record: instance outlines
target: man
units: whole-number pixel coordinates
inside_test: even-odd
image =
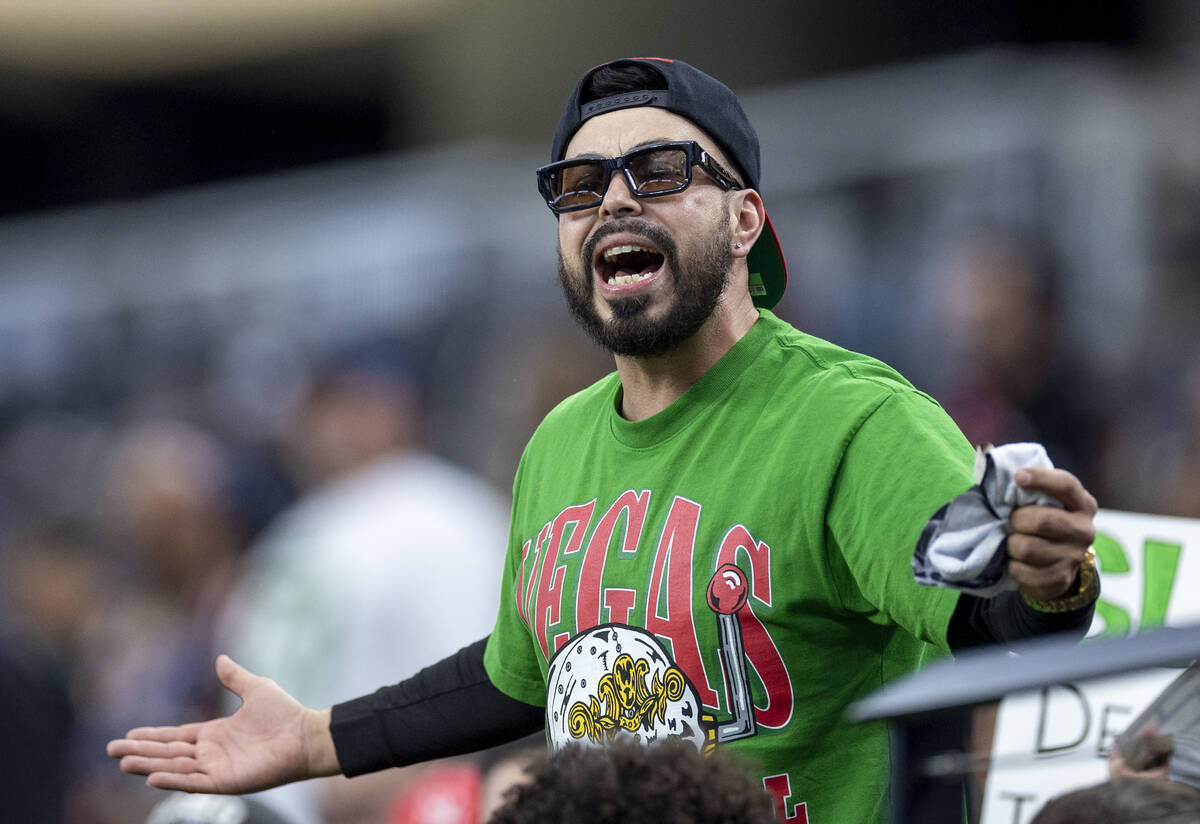
[[[1005,569],[1018,588],[988,600],[915,583],[913,551],[930,517],[972,484],[972,449],[941,409],[887,366],[798,332],[768,311],[784,291],[784,266],[759,193],[759,144],[734,94],[719,82],[683,62],[641,57],[599,66],[582,77],[558,126],[550,165],[539,170],[539,187],[559,221],[559,273],[569,306],[583,326],[614,353],[617,372],[560,404],[535,432],[518,468],[500,613],[492,635],[392,688],[324,710],[305,709],[269,681],[218,658],[218,676],[246,702],[234,716],[200,725],[133,730],[108,751],[155,787],[240,792],[340,770],[350,775],[490,745],[545,726],[552,746],[626,739],[684,738],[702,749],[726,745],[753,764],[785,820],[878,821],[886,808],[887,731],[880,725],[851,725],[842,719],[846,705],[942,650],[1087,625],[1096,593],[1084,568],[1096,503],[1071,474],[1051,469],[1018,471],[1016,481],[1062,505],[1018,507],[1008,520]]]

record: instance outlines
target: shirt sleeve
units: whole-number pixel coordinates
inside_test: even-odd
[[[826,521],[828,539],[843,574],[839,593],[845,605],[877,623],[900,625],[913,636],[948,651],[947,630],[960,594],[955,590],[918,585],[912,570],[912,554],[925,523],[942,505],[971,486],[974,451],[955,424],[935,401],[916,390],[896,390],[885,393],[849,437],[831,492]]]
[[[500,604],[495,625],[489,638],[483,662],[491,682],[508,696],[528,704],[544,706],[546,701],[544,671],[546,664],[535,643],[526,618],[524,575],[532,576],[537,550],[521,542],[517,524],[521,522],[522,485],[526,472],[524,455],[514,481],[512,530],[501,582]]]

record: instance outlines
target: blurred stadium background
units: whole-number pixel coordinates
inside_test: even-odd
[[[723,79],[742,96],[764,144],[764,196],[789,262],[791,286],[777,312],[806,330],[889,361],[944,403],[974,441],[1041,440],[1112,509],[1200,517],[1200,5],[1190,0],[1019,2],[642,2],[295,0],[288,2],[125,0],[0,2],[0,502],[0,575],[5,623],[55,649],[75,718],[87,721],[67,757],[80,778],[64,803],[69,822],[122,821],[145,797],[102,804],[114,791],[94,748],[126,718],[114,695],[134,689],[116,676],[96,687],[106,659],[87,656],[105,605],[161,586],[114,513],[113,451],[134,425],[151,419],[186,423],[247,465],[234,507],[247,543],[302,487],[280,456],[280,444],[319,363],[354,339],[400,336],[428,367],[427,447],[506,490],[525,438],[553,402],[610,368],[563,312],[553,269],[554,224],[532,182],[564,99],[581,70],[609,58],[644,53],[682,58]]]

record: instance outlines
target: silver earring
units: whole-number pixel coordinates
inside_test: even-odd
[[[736,244],[736,248],[741,249],[743,245],[741,242],[737,242]]]

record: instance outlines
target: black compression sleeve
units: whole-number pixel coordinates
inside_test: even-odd
[[[399,683],[333,707],[330,728],[342,773],[348,776],[471,752],[514,740],[544,728],[544,709],[512,699],[491,684],[483,664],[486,637]]]
[[[1045,634],[1071,632],[1082,639],[1091,623],[1094,611],[1094,604],[1071,612],[1057,613],[1040,612],[1029,606],[1017,591],[1007,591],[993,598],[986,599],[966,594],[961,594],[947,631],[947,640],[952,650],[987,644],[1007,643]]]

